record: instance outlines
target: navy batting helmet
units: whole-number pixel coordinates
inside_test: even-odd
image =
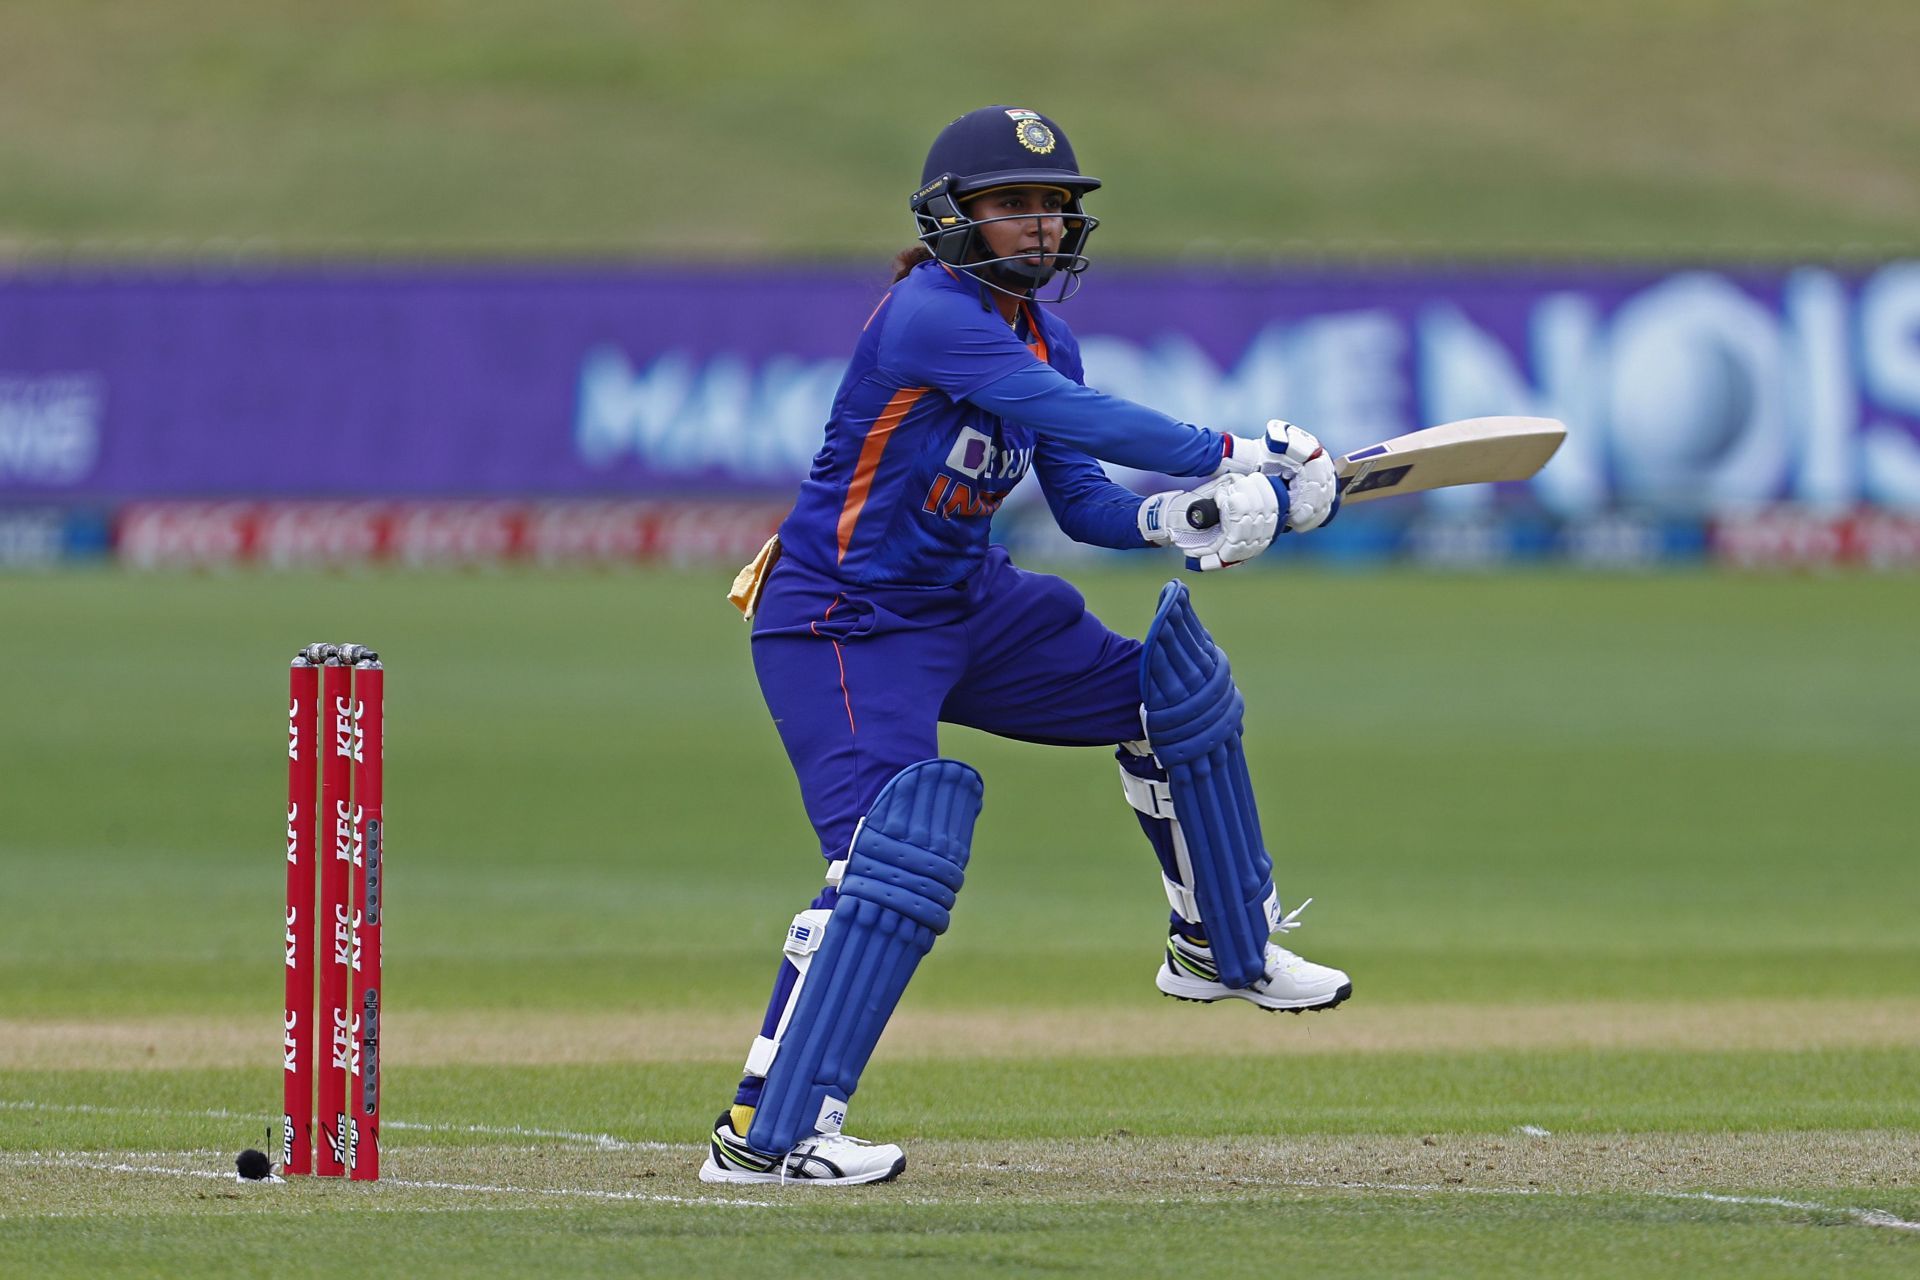
[[[1059,274],[1062,283],[1055,302],[1071,295],[1089,262],[1083,248],[1098,220],[1083,213],[1081,196],[1101,185],[1098,179],[1081,174],[1066,134],[1052,120],[1032,110],[998,105],[973,110],[948,124],[935,139],[923,169],[922,184],[910,200],[920,239],[941,262],[974,272],[981,281],[1002,292],[1025,296]],[[961,210],[962,201],[993,189],[1014,186],[1052,187],[1063,193],[1063,232],[1059,249],[1041,266],[1020,257],[997,258],[987,255],[978,227],[1003,218],[972,219]]]

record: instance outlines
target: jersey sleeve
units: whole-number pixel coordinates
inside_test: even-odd
[[[1008,371],[972,391],[966,398],[981,408],[1100,459],[1143,470],[1176,476],[1210,476],[1227,452],[1226,438],[1219,432],[1184,423],[1145,406],[1083,386],[1029,355],[1026,365]]]
[[[888,317],[878,353],[878,365],[900,386],[927,386],[1074,447],[1091,456],[1134,468],[1177,476],[1211,475],[1228,448],[1223,434],[1176,420],[1148,407],[1094,390],[1038,359],[999,316],[963,294],[940,291],[922,294],[907,311]],[[1071,371],[1079,373],[1077,342],[1069,350]]]
[[[1057,525],[1073,540],[1087,544],[1118,549],[1136,549],[1150,545],[1139,532],[1138,519],[1141,497],[1110,479],[1094,459],[1079,450],[1043,436],[1035,444],[1034,467]]]

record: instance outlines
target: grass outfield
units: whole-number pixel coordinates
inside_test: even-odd
[[[1108,258],[1557,256],[1877,257],[1916,250],[1915,90],[1907,66],[1919,27],[1910,0],[1850,0],[1845,6],[1705,0],[1316,4],[1237,0],[1185,7],[1173,23],[1158,0],[1118,0],[1037,21],[1030,5],[978,0],[937,31],[882,0],[839,0],[831,6],[740,0],[721,8],[675,0],[465,0],[459,6],[348,0],[308,7],[223,0],[137,6],[54,0],[9,0],[0,14],[0,245],[36,261],[65,255],[219,256],[221,238],[254,260],[279,254],[573,254],[683,258],[833,256],[880,264],[906,240],[906,201],[935,128],[988,101],[1031,105],[1061,120],[1088,170],[1109,184],[1089,204],[1104,221],[1095,252]]]
[[[1235,656],[1285,896],[1316,896],[1298,947],[1355,975],[1356,999],[1332,1013],[1292,1019],[1164,1001],[1149,986],[1164,909],[1152,863],[1102,752],[1040,749],[953,731],[943,746],[983,769],[988,801],[953,930],[928,959],[857,1098],[855,1131],[908,1146],[907,1176],[854,1194],[702,1187],[697,1143],[732,1086],[786,920],[818,884],[797,795],[749,674],[744,630],[721,600],[726,573],[131,576],[109,572],[0,579],[10,661],[0,668],[0,779],[0,1274],[323,1275],[345,1251],[406,1274],[738,1274],[795,1262],[837,1272],[1191,1274],[1196,1256],[1226,1258],[1217,1274],[1899,1275],[1920,1265],[1920,877],[1903,802],[1920,761],[1920,699],[1909,670],[1920,599],[1910,578],[1306,575],[1253,570],[1195,582],[1200,611]],[[376,641],[389,659],[386,1177],[379,1186],[235,1185],[227,1170],[278,1113],[280,703],[291,649],[322,634]],[[1159,581],[1146,567],[1075,571],[1104,618],[1138,635]]]

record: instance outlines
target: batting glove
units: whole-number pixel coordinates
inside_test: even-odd
[[[1188,566],[1204,572],[1232,566],[1253,558],[1270,545],[1279,530],[1282,483],[1273,477],[1235,474],[1224,476],[1196,489],[1167,491],[1145,499],[1139,509],[1138,526],[1143,538],[1155,545],[1173,545],[1186,554]],[[1197,521],[1194,509],[1201,499],[1211,499],[1212,507],[1206,519]]]

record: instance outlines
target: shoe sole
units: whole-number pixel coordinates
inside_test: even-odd
[[[904,1154],[887,1169],[857,1176],[836,1178],[816,1178],[782,1177],[780,1173],[759,1173],[742,1170],[729,1170],[719,1167],[709,1155],[699,1172],[701,1182],[723,1184],[780,1184],[794,1186],[830,1186],[875,1185],[892,1181],[904,1172],[907,1163]]]
[[[1266,1012],[1284,1012],[1296,1014],[1332,1009],[1350,998],[1353,988],[1351,981],[1343,984],[1327,998],[1290,1004],[1265,1002],[1252,993],[1234,989],[1223,989],[1214,984],[1197,983],[1179,990],[1186,981],[1162,968],[1156,974],[1156,986],[1165,996],[1186,1002],[1207,1004],[1227,999],[1243,1000]],[[1169,989],[1170,983],[1175,985],[1175,989]],[[1212,994],[1198,994],[1204,991]]]

